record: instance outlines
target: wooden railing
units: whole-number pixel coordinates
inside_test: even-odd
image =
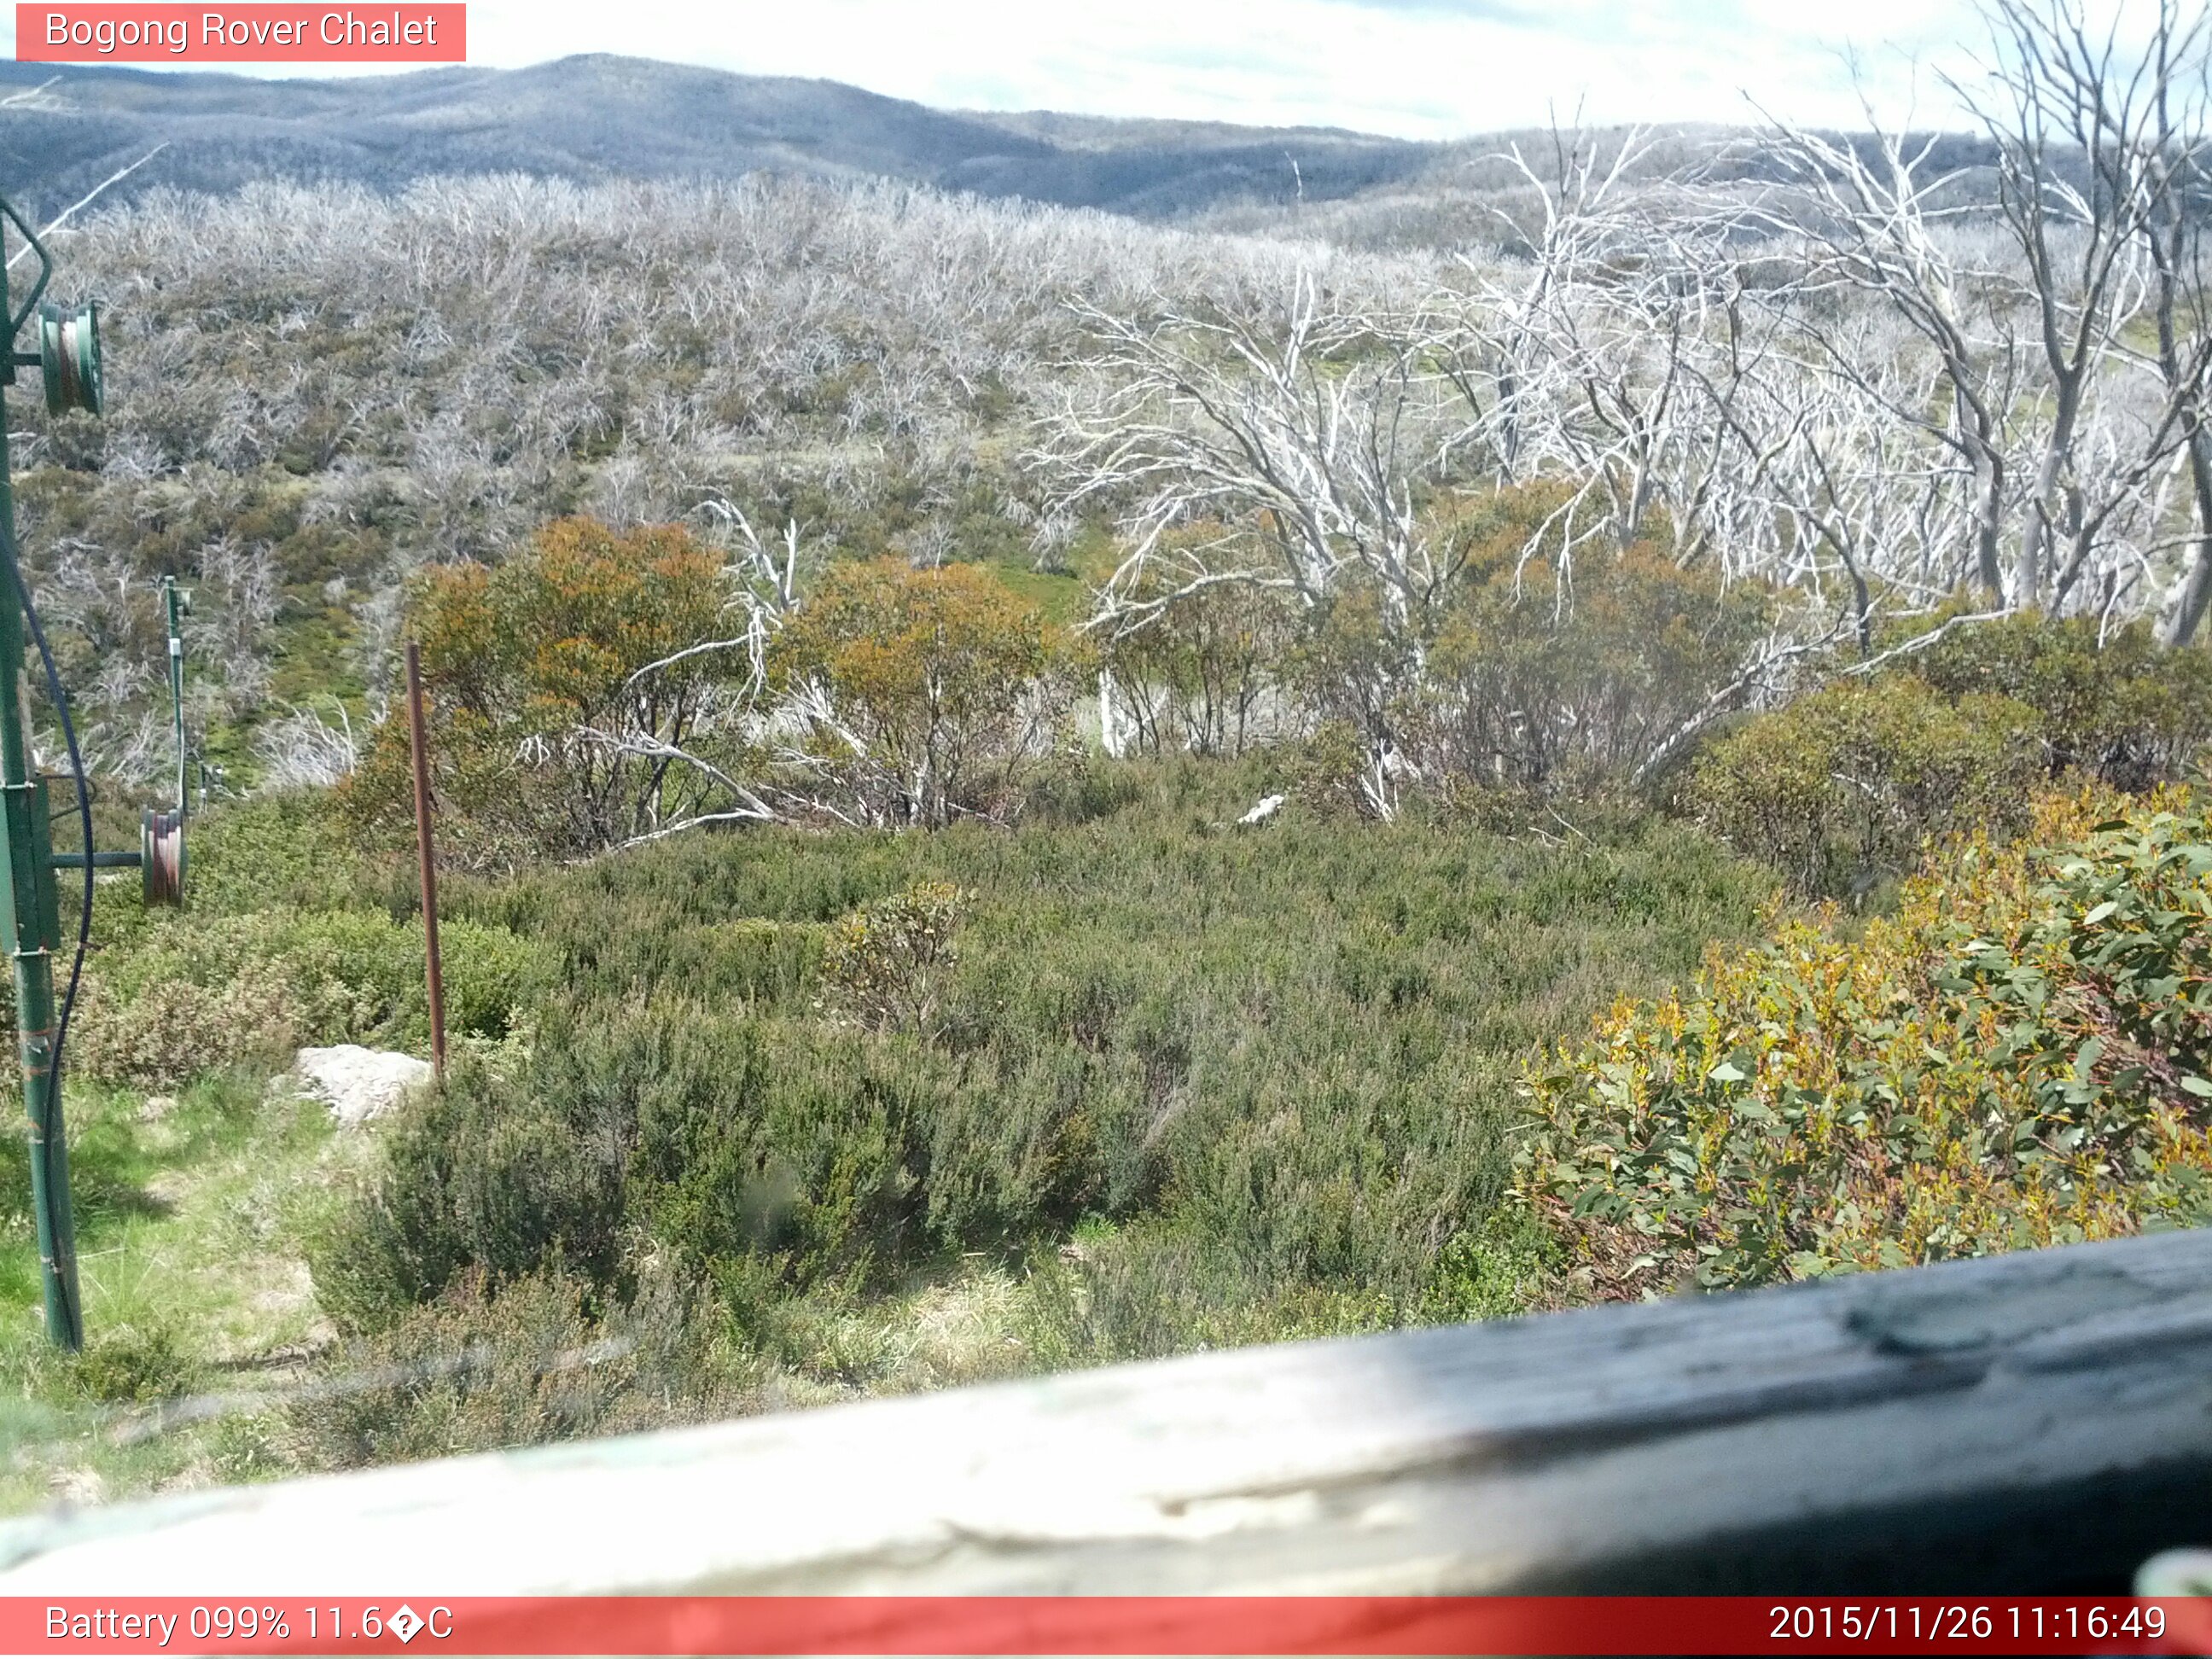
[[[2212,1540],[2212,1233],[2175,1233],[1759,1292],[1209,1355],[636,1437],[42,1515],[0,1528],[0,1594],[140,1593],[920,1592],[2035,1591],[2124,1589],[2141,1560],[2163,1547]]]

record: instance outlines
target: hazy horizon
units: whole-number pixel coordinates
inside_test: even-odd
[[[1945,103],[1937,76],[1971,73],[1978,21],[1966,0],[1863,0],[1843,27],[1778,0],[1729,0],[1624,7],[1583,0],[1540,7],[1516,0],[1135,0],[1108,15],[1078,9],[1027,14],[1011,28],[996,5],[956,0],[925,10],[895,0],[827,0],[788,12],[734,7],[702,26],[697,9],[678,0],[636,0],[619,15],[566,0],[476,0],[469,7],[470,67],[516,70],[599,52],[746,74],[829,79],[941,108],[1335,128],[1411,139],[1442,140],[1579,117],[1590,123],[1741,121],[1760,112],[1814,125],[1864,125],[1862,96],[1886,125],[1933,120]],[[222,66],[223,71],[293,79],[393,72],[390,66]],[[12,53],[13,16],[0,17]]]

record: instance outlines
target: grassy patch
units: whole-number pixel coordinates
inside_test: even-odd
[[[243,1478],[289,1466],[282,1460],[256,1460],[234,1415],[139,1439],[129,1425],[176,1395],[249,1389],[298,1372],[329,1337],[297,1244],[352,1149],[334,1139],[321,1106],[264,1094],[256,1077],[232,1073],[207,1079],[173,1097],[72,1090],[71,1152],[87,1350],[75,1360],[56,1354],[45,1340],[24,1147],[15,1136],[3,1155],[7,1225],[0,1251],[0,1368],[13,1382],[0,1408],[0,1506],[18,1510],[62,1497],[87,1500],[154,1487]]]
[[[1074,574],[1040,571],[1029,563],[1003,561],[991,563],[990,571],[1000,582],[1056,625],[1072,628],[1085,617],[1090,600],[1090,585]]]

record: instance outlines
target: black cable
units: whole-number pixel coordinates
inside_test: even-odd
[[[61,1097],[64,1050],[88,946],[94,896],[94,831],[90,808],[91,793],[70,715],[68,700],[31,595],[22,574],[11,526],[0,518],[0,537],[5,537],[4,559],[29,630],[42,661],[49,692],[60,720],[76,793],[83,839],[84,873],[80,921],[68,987],[63,1000],[50,1059],[50,1101],[58,1105]],[[48,1191],[52,1190],[59,1173],[52,1164],[58,1137],[44,1133],[50,1126],[41,1125],[41,1145],[47,1161]],[[68,1309],[70,1327],[81,1329],[76,1309]],[[63,1275],[61,1293],[70,1297],[73,1290]]]

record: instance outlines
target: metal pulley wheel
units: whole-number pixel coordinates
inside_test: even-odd
[[[161,811],[148,809],[142,817],[142,876],[143,900],[149,905],[176,906],[181,902],[185,869],[185,818],[181,810]]]
[[[58,415],[76,408],[96,415],[101,412],[101,374],[96,305],[87,305],[71,312],[50,301],[40,305],[40,354],[49,412]]]

